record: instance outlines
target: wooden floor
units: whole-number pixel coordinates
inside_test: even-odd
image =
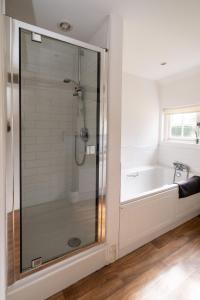
[[[140,300],[200,300],[200,217],[196,217],[188,222],[165,234],[112,264],[103,268],[50,298],[47,300],[71,300],[75,299],[84,300],[103,300],[107,299],[112,300],[131,300],[135,299]]]

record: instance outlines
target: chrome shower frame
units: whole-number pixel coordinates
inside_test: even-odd
[[[84,251],[92,247],[105,242],[106,238],[106,200],[106,159],[107,137],[107,55],[106,50],[65,36],[60,34],[56,33],[7,17],[7,54],[8,52],[7,63],[8,76],[7,85],[7,116],[8,124],[10,129],[7,133],[7,147],[8,151],[7,160],[7,171],[6,175],[7,179],[6,199],[7,207],[7,218],[10,218],[11,222],[10,228],[8,228],[10,236],[8,236],[9,243],[12,244],[10,252],[10,257],[8,260],[12,261],[9,266],[11,277],[10,284],[32,273],[40,270],[60,261]],[[100,54],[100,105],[99,128],[99,180],[98,184],[99,188],[98,193],[99,197],[98,202],[98,223],[97,242],[89,246],[84,247],[71,253],[67,254],[44,264],[35,269],[21,273],[19,268],[20,254],[18,251],[20,235],[20,229],[16,225],[16,221],[20,213],[20,97],[19,74],[20,68],[19,45],[19,34],[21,28],[37,34],[52,38],[56,40],[75,45],[86,49],[95,51]]]

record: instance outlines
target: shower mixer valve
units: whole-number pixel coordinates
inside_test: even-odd
[[[81,139],[85,142],[88,142],[89,138],[89,133],[88,128],[84,127],[86,128],[81,128],[80,131],[80,135]]]
[[[75,87],[75,93],[74,91],[73,96],[77,96],[81,98],[83,93],[83,88],[82,87],[78,85],[78,86]]]

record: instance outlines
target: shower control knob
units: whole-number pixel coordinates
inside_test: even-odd
[[[96,154],[96,146],[94,145],[88,145],[87,148],[87,155],[92,155]]]

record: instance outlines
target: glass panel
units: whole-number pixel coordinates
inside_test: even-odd
[[[195,130],[194,127],[190,126],[184,126],[183,129],[183,136],[186,137],[193,137],[194,135]]]
[[[20,35],[21,44],[20,55],[21,64],[20,69],[20,94],[21,98],[20,113],[21,140],[20,144],[21,152],[21,272],[70,252],[91,244],[97,241],[98,200],[99,134],[99,54],[95,52],[43,36],[41,42],[32,41],[32,32],[21,30]]]
[[[181,136],[182,132],[182,127],[180,126],[173,126],[171,129],[171,136]]]
[[[186,138],[190,139],[195,137],[195,132],[197,121],[197,113],[185,113],[181,114],[174,114],[170,115],[170,136],[173,137],[182,138]]]

